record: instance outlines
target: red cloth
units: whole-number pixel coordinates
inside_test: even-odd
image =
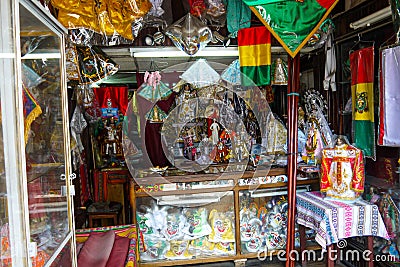
[[[352,146],[348,145],[342,150],[353,150],[355,157],[340,157],[336,156],[332,157],[322,157],[321,171],[322,171],[320,186],[320,191],[324,192],[332,188],[333,184],[332,185],[332,180],[330,176],[330,170],[333,162],[337,162],[337,165],[344,161],[350,162],[352,173],[353,171],[353,178],[351,184],[351,189],[358,192],[364,192],[364,166],[362,152],[358,149]],[[337,148],[325,148],[324,151],[330,150],[334,150]]]
[[[94,91],[96,100],[99,105],[100,108],[107,108],[108,99],[111,99],[112,107],[114,108],[118,108],[119,111],[124,115],[125,115],[127,109],[128,103],[128,87],[126,86],[109,86],[105,87],[95,88]]]

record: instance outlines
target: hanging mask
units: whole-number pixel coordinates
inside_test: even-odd
[[[189,55],[194,55],[208,44],[212,39],[212,33],[209,27],[202,23],[199,19],[189,13],[183,17],[173,24],[166,29],[165,33],[172,41],[177,48],[183,51]]]

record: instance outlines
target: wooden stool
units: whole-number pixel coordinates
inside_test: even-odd
[[[122,208],[122,204],[117,202],[96,202],[89,206],[88,211],[88,227],[90,228],[94,227],[94,220],[108,219],[112,219],[113,223],[114,226],[118,224],[120,220]],[[104,225],[99,225],[102,226],[106,226]]]

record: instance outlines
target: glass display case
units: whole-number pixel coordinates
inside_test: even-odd
[[[240,231],[241,251],[243,254],[252,253],[264,253],[268,255],[276,253],[280,250],[285,250],[286,246],[287,214],[288,210],[287,187],[277,187],[275,188],[268,188],[252,190],[245,190],[240,193]],[[310,191],[310,185],[302,185],[297,188],[296,192]],[[295,246],[299,248],[300,242],[298,232],[296,231]]]
[[[165,260],[183,260],[200,259],[210,257],[222,257],[235,255],[236,251],[235,234],[235,213],[232,205],[233,201],[233,192],[214,192],[209,193],[182,195],[169,195],[159,196],[155,198],[147,197],[137,199],[137,203],[138,210],[136,214],[137,224],[140,230],[139,234],[140,246],[140,259],[141,263]]]
[[[1,266],[76,266],[72,195],[74,190],[71,181],[74,176],[71,172],[69,149],[69,128],[67,107],[65,65],[64,51],[66,30],[41,5],[39,1],[17,0],[1,1],[0,10],[2,15],[0,31],[2,38],[0,45],[0,98],[1,102],[0,135],[0,212]]]

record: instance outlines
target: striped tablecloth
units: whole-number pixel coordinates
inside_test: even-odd
[[[369,203],[363,200],[359,200],[354,202],[345,202],[329,199],[324,199],[323,195],[319,192],[303,192],[297,194],[297,220],[298,224],[302,225],[315,230],[316,234],[315,239],[323,248],[337,242],[342,239],[357,236],[376,236],[389,239],[387,231],[377,206]]]

